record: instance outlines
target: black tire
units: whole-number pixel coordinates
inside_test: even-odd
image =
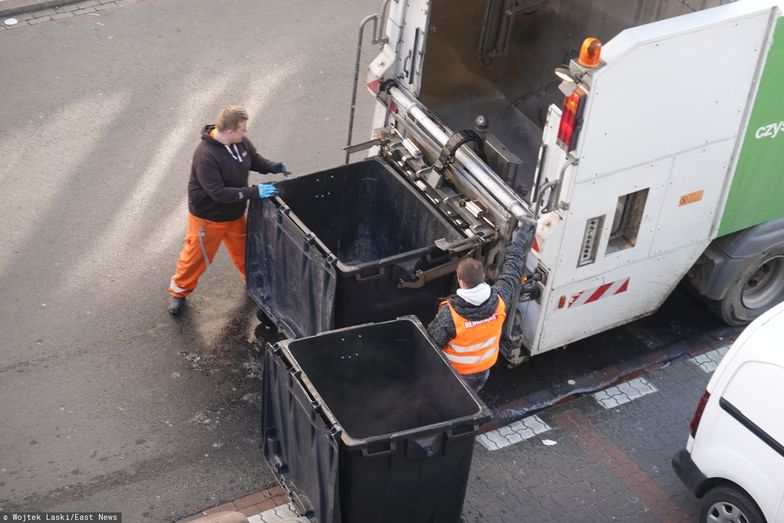
[[[758,506],[745,491],[735,485],[723,484],[710,490],[703,496],[698,522],[703,523],[733,522],[744,523],[765,523],[765,518]]]
[[[731,325],[743,325],[749,323],[775,305],[784,300],[784,244],[779,244],[748,260],[733,282],[731,283],[723,300],[714,303],[714,309],[725,322]]]

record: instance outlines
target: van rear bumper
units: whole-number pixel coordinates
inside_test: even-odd
[[[685,449],[681,449],[672,457],[672,466],[678,477],[691,492],[698,496],[698,490],[702,484],[708,479],[697,466],[694,462],[689,452]]]

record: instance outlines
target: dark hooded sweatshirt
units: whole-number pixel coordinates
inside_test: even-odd
[[[206,125],[202,131],[201,142],[194,153],[190,178],[188,185],[189,210],[191,214],[210,221],[223,222],[235,220],[241,217],[245,212],[247,199],[259,199],[258,186],[248,186],[249,170],[261,173],[273,172],[273,163],[261,156],[246,136],[239,144],[224,145],[209,135],[215,125]]]
[[[511,304],[521,285],[521,281],[525,266],[525,239],[533,234],[530,230],[526,234],[518,230],[513,235],[506,252],[506,256],[501,273],[491,289],[491,293],[488,299],[480,305],[473,305],[457,295],[452,295],[447,300],[459,315],[469,320],[480,321],[488,318],[494,314],[498,305],[499,295],[503,298],[508,315]],[[442,348],[446,346],[448,342],[456,336],[456,328],[448,306],[444,304],[439,307],[436,316],[428,326],[427,329],[431,337],[438,347]]]

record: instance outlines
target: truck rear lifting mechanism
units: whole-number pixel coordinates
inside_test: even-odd
[[[653,313],[683,279],[728,324],[745,324],[784,298],[784,185],[781,181],[783,134],[764,131],[784,119],[784,101],[777,95],[776,78],[784,73],[784,26],[781,2],[773,0],[707,1],[697,7],[678,0],[659,1],[655,10],[645,0],[626,2],[622,8],[602,0],[533,1],[511,0],[389,0],[374,21],[373,42],[382,48],[368,68],[367,89],[377,98],[371,141],[346,148],[348,153],[369,149],[409,182],[464,238],[436,246],[484,260],[491,276],[503,260],[505,241],[518,221],[537,220],[537,231],[527,264],[533,298],[518,303],[508,332],[519,333],[503,350],[510,364]]]

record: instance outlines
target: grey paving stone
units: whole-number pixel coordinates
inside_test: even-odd
[[[646,395],[657,392],[657,389],[643,378],[636,378],[630,381],[625,382],[598,392],[593,395],[596,401],[606,408],[610,409],[629,402]]]
[[[709,376],[685,358],[650,374],[649,379],[659,390],[658,394],[628,404],[622,409],[594,413],[589,417],[595,426],[634,461],[637,466],[690,517],[696,515],[697,503],[675,475],[670,466],[670,458],[685,445],[688,433],[688,424],[697,401]]]
[[[670,463],[672,455],[686,443],[688,424],[697,401],[709,377],[700,367],[684,358],[645,373],[643,380],[607,393],[607,398],[623,398],[638,394],[636,399],[606,410],[590,394],[539,413],[542,422],[552,428],[545,435],[558,443],[550,447],[542,444],[543,434],[492,451],[476,445],[467,491],[464,515],[467,522],[532,521],[581,522],[591,521],[659,522],[653,506],[648,508],[632,488],[651,488],[688,518],[697,516],[698,503],[673,473]],[[619,455],[620,461],[612,455],[601,456],[604,466],[594,457],[602,449],[589,452],[574,438],[587,438],[581,433],[573,434],[554,421],[570,410],[576,410],[588,419],[593,427]],[[497,431],[498,438],[507,438],[524,428]],[[590,445],[590,440],[583,440],[582,445]]]
[[[74,11],[78,9],[78,7],[74,4],[68,4],[61,6],[54,7],[55,13],[61,13]]]
[[[718,366],[720,362],[729,349],[729,345],[728,346],[713,350],[697,356],[689,360],[692,364],[696,365],[708,374],[712,373]]]
[[[48,16],[56,14],[55,10],[51,8],[47,8],[47,9],[38,10],[31,13],[34,19],[35,18],[44,16]]]
[[[547,435],[560,443],[553,447],[545,447],[538,438],[532,438],[511,446],[490,452],[477,447],[467,493],[468,506],[473,507],[472,521],[503,521],[509,515],[516,521],[564,521],[570,517],[577,521],[578,514],[584,515],[583,510],[577,511],[575,507],[588,507],[599,498],[607,498],[613,493],[626,491],[621,483],[582,451],[573,439],[564,431],[555,427],[545,416],[540,416],[542,422],[554,428]],[[502,506],[509,512],[501,513],[498,507],[493,507],[494,502]],[[497,501],[487,497],[487,491],[495,492]]]
[[[478,436],[476,440],[487,449],[492,451],[511,445],[518,443],[550,430],[549,426],[541,420],[538,416],[534,415],[515,422],[511,424]]]
[[[11,18],[15,19],[20,23],[29,19],[33,18],[33,13],[22,13],[16,14],[11,16],[0,18],[0,27],[6,26],[2,22],[6,19]]]

